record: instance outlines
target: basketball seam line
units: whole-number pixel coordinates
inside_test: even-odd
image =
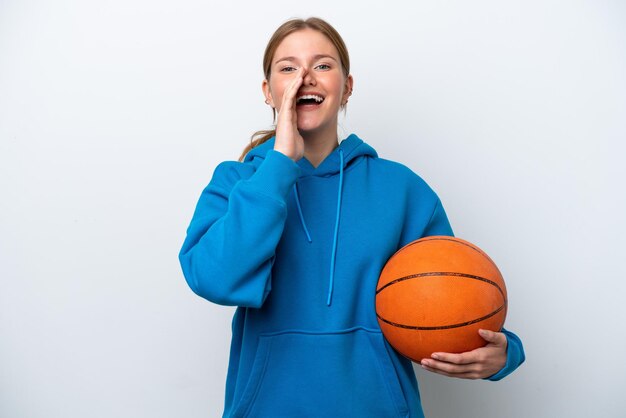
[[[503,297],[506,304],[506,298],[503,291],[497,283],[493,281],[486,278],[480,276],[463,273],[455,272],[425,272],[423,273],[418,273],[398,278],[386,284],[382,287],[376,291],[377,296],[382,290],[396,283],[407,280],[417,278],[428,277],[445,276],[462,277],[482,281],[490,284],[496,287]]]
[[[442,330],[462,327],[483,321],[495,315],[505,308],[506,303],[498,308],[492,312],[482,317],[469,321],[462,323],[448,325],[436,326],[414,326],[395,323],[384,318],[377,314],[377,316],[380,320],[393,326],[406,329],[419,330]]]

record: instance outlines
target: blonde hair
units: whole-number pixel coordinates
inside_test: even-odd
[[[299,30],[308,29],[317,30],[328,38],[338,51],[344,77],[348,77],[350,73],[350,62],[347,48],[343,40],[337,31],[328,23],[322,19],[316,17],[312,17],[305,20],[301,19],[292,19],[282,24],[274,33],[270,39],[266,47],[263,60],[263,68],[265,79],[269,81],[271,74],[271,62],[276,50],[280,44],[288,35]],[[246,146],[238,160],[243,161],[247,153],[256,146],[260,145],[275,136],[276,129],[256,131],[251,137],[251,142]],[[276,111],[272,109],[274,123],[276,119]],[[346,109],[344,104],[341,109]]]

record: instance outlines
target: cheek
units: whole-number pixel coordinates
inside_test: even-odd
[[[271,85],[271,91],[274,104],[276,108],[280,108],[282,101],[283,95],[285,90],[285,86],[281,84],[274,84],[276,85]]]
[[[343,92],[344,81],[342,77],[334,77],[332,78],[331,78],[327,81],[327,85],[328,91],[332,91],[337,97],[337,99],[340,99]]]

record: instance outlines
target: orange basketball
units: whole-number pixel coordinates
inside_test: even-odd
[[[430,356],[434,352],[462,353],[483,346],[487,343],[477,334],[480,328],[499,332],[504,324],[507,308],[507,292],[501,273],[494,263],[481,249],[462,239],[445,236],[431,236],[414,241],[401,248],[388,260],[380,275],[376,292],[376,311],[380,327],[388,342],[401,354],[415,362]]]

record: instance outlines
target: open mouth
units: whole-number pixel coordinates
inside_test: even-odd
[[[324,101],[324,97],[321,96],[316,94],[304,94],[306,95],[299,96],[296,101],[296,106],[318,106]]]

